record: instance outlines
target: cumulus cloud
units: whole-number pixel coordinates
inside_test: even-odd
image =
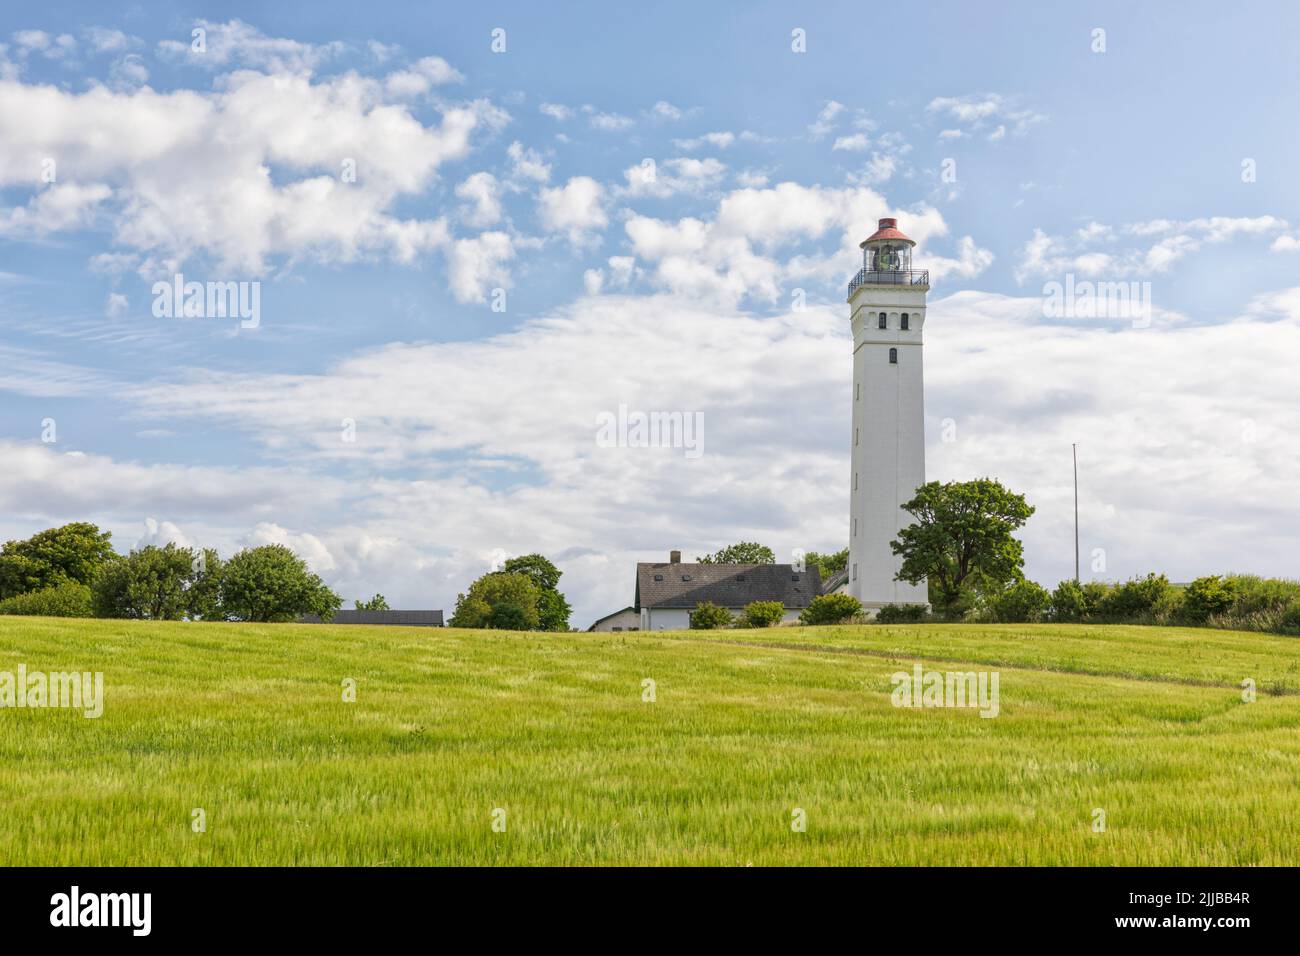
[[[379,82],[350,74],[315,83],[308,75],[233,73],[219,92],[90,89],[80,94],[45,86],[0,80],[0,186],[33,186],[47,156],[58,156],[63,169],[76,169],[80,182],[38,192],[23,212],[10,212],[8,228],[47,231],[81,227],[98,204],[111,207],[115,243],[148,256],[179,261],[207,253],[228,270],[261,275],[274,260],[304,258],[328,262],[389,255],[404,261],[445,243],[445,228],[439,220],[400,220],[389,211],[401,196],[420,193],[436,178],[442,164],[468,154],[474,134],[501,128],[505,115],[485,100],[443,108],[438,124],[425,126],[404,107],[385,102]],[[26,122],[28,116],[42,116],[41,124]]]
[[[934,97],[927,106],[927,112],[953,120],[959,125],[957,129],[945,129],[940,134],[941,138],[949,139],[984,132],[990,140],[1001,140],[1009,131],[1016,136],[1024,136],[1031,127],[1046,120],[1046,115],[1018,105],[1015,100],[998,94],[989,93],[952,97]]]
[[[602,230],[609,222],[603,205],[605,200],[604,187],[591,177],[577,176],[569,179],[564,186],[542,190],[539,197],[538,212],[542,227],[548,231],[565,233],[573,243],[580,244],[586,242],[592,232]]]

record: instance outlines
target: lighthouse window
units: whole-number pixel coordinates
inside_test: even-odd
[[[897,348],[890,348],[889,353],[889,364],[897,364],[898,356],[898,352]]]
[[[859,430],[855,428],[854,433],[854,444],[855,446],[859,444]]]
[[[880,312],[878,319],[878,329],[887,329],[887,314],[884,312]]]
[[[900,326],[901,330],[909,330],[909,314],[903,313],[901,316],[901,324]]]
[[[855,383],[855,401],[860,400],[860,383]]]
[[[855,562],[852,567],[852,577],[856,582],[858,575],[858,566]]]

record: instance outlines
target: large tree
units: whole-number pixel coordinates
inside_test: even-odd
[[[1012,533],[1022,527],[1035,510],[1020,496],[992,479],[984,478],[966,482],[930,482],[920,487],[914,497],[903,506],[917,520],[899,532],[898,539],[891,542],[893,553],[904,558],[896,578],[914,584],[928,578],[932,592],[944,613],[952,613],[966,604],[972,589],[998,590],[1023,576],[1023,546]]]
[[[565,631],[569,629],[570,606],[563,594],[558,591],[558,582],[563,573],[549,560],[540,554],[535,553],[508,559],[502,569],[507,573],[523,574],[533,581],[539,592],[537,605],[538,615],[538,629],[546,631]]]
[[[227,561],[221,574],[221,609],[223,616],[234,620],[256,622],[291,622],[304,614],[315,614],[328,621],[339,608],[343,600],[311,571],[303,560],[283,545],[267,545],[241,551]]]
[[[805,552],[805,567],[817,567],[823,581],[846,569],[849,557],[849,549],[846,547],[840,551],[832,553],[821,553],[814,551]]]
[[[515,630],[536,630],[540,620],[538,605],[540,590],[528,574],[501,571],[487,573],[472,583],[468,593],[458,595],[455,610],[448,623],[451,627]]]
[[[723,548],[711,555],[697,557],[696,562],[710,564],[775,564],[775,553],[768,547],[755,542],[739,542]]]
[[[178,620],[189,615],[191,608],[190,590],[197,577],[197,555],[189,549],[169,543],[162,547],[150,545],[108,562],[101,569],[92,585],[93,605],[96,616],[153,620]]]
[[[25,540],[10,540],[0,550],[0,599],[31,591],[41,590],[65,582],[74,582],[90,586],[101,566],[116,556],[110,542],[111,534],[88,522],[75,522],[40,532]]]

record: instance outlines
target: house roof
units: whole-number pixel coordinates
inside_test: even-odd
[[[338,624],[391,625],[420,626],[443,626],[443,610],[338,610],[329,623]],[[297,623],[318,624],[323,622],[319,615],[303,615]]]
[[[848,570],[846,569],[834,574],[823,583],[822,590],[822,594],[832,594],[848,581]]]
[[[587,630],[592,631],[601,623],[625,613],[636,613],[636,609],[632,606],[628,606],[619,610],[606,615],[596,620]]]
[[[787,608],[805,608],[821,590],[820,572],[813,566],[800,573],[787,564],[638,563],[635,608],[694,608],[699,602],[709,602],[728,608],[742,607],[754,601],[779,601]]]

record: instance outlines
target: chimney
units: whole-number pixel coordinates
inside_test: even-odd
[[[675,564],[681,564],[681,554],[680,550],[672,550],[670,553],[670,563]]]

